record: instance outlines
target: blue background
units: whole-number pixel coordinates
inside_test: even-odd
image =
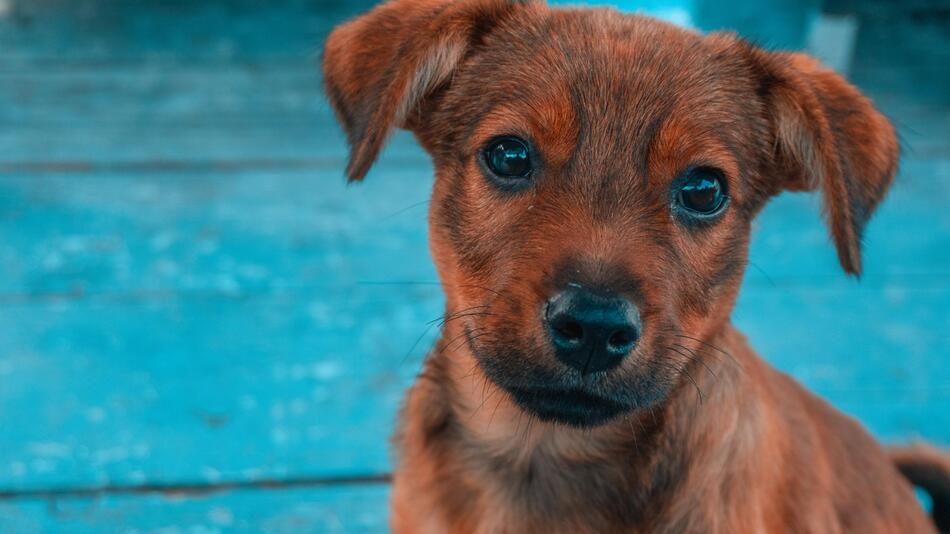
[[[432,168],[424,154],[404,132],[396,136],[364,184],[347,187],[342,178],[346,147],[320,90],[319,46],[334,24],[367,8],[370,3],[321,0],[199,2],[174,1],[0,0],[0,532],[385,532],[389,436],[399,402],[436,333],[427,323],[441,314],[442,298],[427,250],[425,220]],[[920,438],[950,445],[950,66],[950,17],[937,2],[736,2],[726,9],[711,1],[653,2],[623,4],[701,28],[736,27],[765,45],[810,48],[818,54],[853,47],[840,67],[898,124],[906,149],[898,182],[868,229],[865,247],[866,274],[860,282],[845,278],[839,267],[813,195],[789,194],[777,199],[758,220],[746,281],[734,319],[760,353],[890,443]]]

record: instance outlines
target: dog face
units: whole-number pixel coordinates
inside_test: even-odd
[[[843,268],[858,274],[860,232],[893,178],[898,150],[891,126],[851,85],[803,55],[765,53],[730,35],[703,36],[655,20],[603,10],[551,10],[539,4],[494,0],[447,1],[393,1],[336,30],[328,42],[324,63],[328,93],[352,145],[349,178],[362,179],[392,126],[410,128],[434,159],[437,174],[430,214],[432,251],[448,296],[448,309],[483,372],[522,407],[542,419],[580,426],[598,425],[628,411],[660,403],[689,376],[693,362],[708,357],[707,341],[728,319],[746,262],[751,220],[769,197],[783,190],[821,190]]]

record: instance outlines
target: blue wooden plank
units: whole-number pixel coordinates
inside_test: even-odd
[[[376,473],[388,469],[388,439],[403,390],[415,375],[432,336],[409,352],[430,321],[440,315],[441,297],[434,287],[355,286],[234,299],[209,297],[119,300],[90,298],[77,301],[9,304],[0,307],[0,378],[0,427],[17,431],[0,433],[0,490],[144,483],[213,483],[223,480],[277,479],[289,476],[337,476],[356,473]]]
[[[347,186],[339,172],[285,171],[158,173],[130,176],[125,174],[0,176],[0,214],[5,219],[0,229],[0,295],[96,294],[135,294],[161,292],[217,292],[231,295],[286,290],[309,285],[332,287],[368,280],[403,281],[435,281],[435,274],[427,253],[425,217],[432,173],[428,166],[400,168],[389,166],[370,176],[366,185]]]
[[[947,311],[950,289],[947,285],[910,289],[897,285],[880,288],[865,288],[858,285],[847,289],[831,288],[797,288],[789,290],[762,287],[744,289],[733,317],[735,324],[745,333],[759,353],[777,367],[789,373],[810,389],[846,412],[857,417],[880,438],[893,442],[906,441],[916,436],[950,445],[950,372],[945,364],[950,355],[950,315]]]
[[[111,294],[188,291],[216,292],[233,295],[312,285],[336,286],[364,280],[436,281],[426,245],[425,217],[432,170],[426,166],[403,166],[383,163],[363,185],[347,186],[335,170],[230,171],[216,170],[182,172],[0,175],[0,275],[0,296]],[[865,241],[866,267],[864,285],[946,283],[950,278],[950,211],[943,208],[944,198],[950,198],[950,160],[911,161],[898,186],[868,228]],[[754,234],[747,285],[852,285],[841,272],[814,196],[785,194],[764,211]]]
[[[84,120],[67,125],[32,123],[5,128],[0,134],[0,169],[5,173],[18,173],[35,167],[46,168],[84,168],[116,162],[151,162],[156,169],[178,162],[223,162],[227,168],[240,167],[242,161],[288,160],[291,165],[307,164],[318,169],[338,169],[345,166],[346,144],[334,127],[321,126],[316,117],[284,122],[239,122],[212,117],[202,122],[151,122],[146,118],[111,124],[91,124]],[[381,158],[414,165],[425,164],[427,158],[406,133],[401,132],[392,138]]]
[[[437,285],[360,285],[358,281],[434,281],[425,243],[423,205],[392,217],[394,207],[413,206],[429,192],[428,169],[400,170],[384,165],[365,185],[347,188],[337,176],[305,172],[183,173],[64,175],[3,176],[3,255],[5,294],[0,317],[8,327],[0,336],[0,369],[11,386],[0,393],[0,427],[21,429],[4,437],[0,450],[11,451],[0,468],[0,483],[7,488],[279,477],[295,473],[318,475],[388,468],[386,442],[400,394],[418,367],[419,355],[403,360],[427,320],[438,315],[442,300]],[[812,198],[786,195],[765,213],[752,255],[759,269],[752,270],[735,317],[768,357],[891,440],[918,434],[946,442],[946,404],[947,374],[938,364],[947,357],[946,325],[946,212],[940,209],[944,162],[927,162],[911,174],[869,230],[869,278],[860,286],[842,277]]]
[[[96,498],[70,497],[51,499],[28,499],[0,502],[0,532],[41,534],[48,533],[64,534],[161,532],[169,534],[202,533],[213,534],[251,533],[292,534],[373,534],[387,532],[389,488],[383,485],[321,488],[277,489],[268,490],[254,489],[204,495],[171,494],[111,495]]]
[[[0,108],[0,163],[74,161],[90,162],[141,161],[237,160],[286,158],[308,160],[335,157],[332,168],[339,168],[346,153],[345,141],[322,94],[317,64],[306,57],[292,62],[271,62],[255,65],[227,63],[194,66],[175,62],[157,61],[107,67],[0,69],[0,99],[9,104]],[[408,134],[394,136],[390,152],[397,151],[401,158],[425,159]]]
[[[7,104],[0,109],[0,119],[6,124],[68,127],[97,126],[142,121],[188,126],[217,121],[227,122],[224,126],[242,126],[318,121],[321,126],[333,127],[332,113],[320,90],[322,85],[318,64],[300,57],[296,60],[267,61],[253,64],[222,62],[206,65],[195,65],[174,61],[148,60],[139,63],[50,69],[41,67],[4,69],[0,61],[0,95]]]
[[[322,93],[318,69],[312,60],[303,57],[255,64],[220,62],[209,65],[192,65],[178,61],[144,61],[139,63],[73,68],[23,67],[19,65],[4,69],[0,61],[0,99],[11,104],[0,108],[0,122],[8,126],[0,131],[0,161],[106,161],[280,158],[307,159],[345,155],[345,145]],[[884,86],[871,90],[885,112],[896,118],[909,155],[948,158],[947,138],[950,133],[950,107],[922,103]],[[393,150],[422,157],[407,134],[395,137]]]
[[[106,10],[88,6],[78,14],[70,2],[48,2],[25,8],[26,25],[16,16],[0,19],[0,49],[12,56],[0,55],[0,99],[11,104],[0,109],[0,158],[9,161],[63,160],[68,161],[102,161],[252,158],[310,158],[344,154],[343,144],[320,93],[319,73],[315,59],[325,33],[336,21],[360,11],[365,5],[288,2],[273,12],[265,6],[222,11],[218,5],[184,6],[170,11],[152,3]],[[932,157],[947,157],[950,128],[950,106],[945,97],[950,79],[939,45],[943,36],[933,24],[922,24],[923,31],[907,32],[907,27],[873,19],[868,22],[875,32],[898,32],[902,43],[911,42],[906,51],[889,45],[897,39],[862,40],[853,78],[896,120],[909,150]],[[141,20],[152,20],[145,32],[127,33]],[[106,18],[110,24],[91,33],[85,26]],[[279,25],[283,40],[272,39],[271,26]],[[59,59],[52,64],[39,60],[48,55]],[[216,43],[202,48],[202,41]]]
[[[947,200],[950,196],[950,159],[917,160],[907,159],[891,191],[866,228],[863,241],[864,271],[861,283],[879,287],[887,281],[903,280],[907,284],[937,284],[950,282],[950,213],[947,209]],[[752,265],[748,272],[747,282],[780,285],[830,282],[848,284],[843,278],[829,233],[823,222],[820,197],[812,194],[785,194],[772,201],[755,222],[750,257]]]
[[[229,299],[206,298],[130,301],[90,298],[72,302],[32,302],[0,306],[0,368],[5,386],[0,392],[0,427],[18,429],[0,434],[0,488],[11,489],[158,482],[165,483],[273,478],[296,474],[319,476],[388,469],[388,438],[401,394],[418,370],[422,350],[407,358],[407,352],[442,303],[437,288],[358,286],[276,296]],[[944,363],[950,355],[948,303],[950,287],[877,291],[858,288],[802,288],[790,293],[763,287],[747,289],[735,317],[765,356],[834,402],[855,411],[881,436],[894,440],[917,435],[948,444],[950,375]]]
[[[95,62],[131,59],[173,57],[195,62],[295,55],[304,57],[310,54],[328,31],[342,20],[367,10],[377,2],[373,0],[287,0],[271,3],[242,0],[234,2],[185,2],[170,4],[161,0],[104,3],[69,0],[48,0],[44,1],[14,1],[7,4],[5,16],[0,17],[0,60],[39,63],[45,60],[76,59]]]
[[[443,302],[435,285],[360,285],[359,280],[434,281],[425,246],[424,205],[390,216],[427,198],[429,168],[408,135],[400,135],[367,185],[346,190],[339,177],[345,146],[319,93],[313,52],[328,29],[347,13],[363,10],[352,2],[289,2],[278,5],[193,3],[168,11],[157,0],[97,9],[95,3],[17,2],[17,15],[0,19],[0,100],[13,103],[0,110],[0,211],[0,427],[17,431],[0,433],[0,489],[244,480],[368,472],[388,469],[387,438],[401,391],[411,380],[428,337],[408,359],[405,355]],[[929,24],[896,70],[866,58],[895,56],[888,50],[902,33],[859,56],[854,75],[899,122],[912,151],[900,186],[867,231],[867,274],[861,286],[843,279],[812,197],[784,196],[764,213],[754,240],[751,269],[735,319],[765,356],[890,441],[915,435],[950,444],[947,310],[950,257],[947,72],[916,60],[936,40]],[[117,497],[0,503],[0,531],[105,531],[123,523],[141,531],[171,527],[229,531],[381,531],[385,489],[367,496],[336,488],[317,491],[241,492],[207,498]],[[30,171],[64,164],[92,172],[55,173]],[[369,510],[372,523],[345,523],[360,510]],[[326,514],[343,510],[342,525]]]

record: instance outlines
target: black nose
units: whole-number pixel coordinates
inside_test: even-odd
[[[616,367],[635,345],[641,334],[641,325],[638,310],[631,302],[618,296],[598,295],[580,287],[572,286],[556,295],[548,301],[545,313],[545,320],[559,360],[584,374],[608,370]]]

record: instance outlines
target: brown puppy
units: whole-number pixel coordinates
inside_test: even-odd
[[[537,3],[508,0],[395,0],[337,29],[327,42],[324,65],[327,92],[352,145],[349,179],[362,180],[393,126],[410,129],[435,160],[436,177],[430,214],[432,252],[447,295],[447,318],[441,340],[407,399],[397,440],[399,465],[394,478],[392,527],[396,533],[823,532],[931,532],[935,530],[891,458],[861,427],[761,360],[728,321],[746,264],[751,221],[769,198],[785,190],[820,190],[841,263],[850,274],[861,272],[860,232],[893,180],[899,150],[892,127],[852,85],[804,55],[760,51],[730,34],[701,35],[654,20],[605,10],[554,10]],[[904,451],[899,458],[904,472],[934,492],[936,513],[946,514],[950,475],[942,456]]]

